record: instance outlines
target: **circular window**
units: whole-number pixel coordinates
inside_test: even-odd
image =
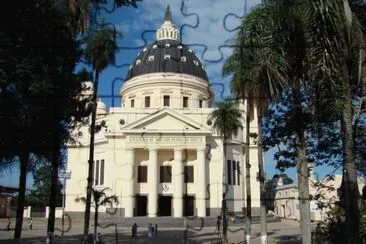
[[[212,120],[208,120],[207,123],[207,125],[211,126],[212,124]]]
[[[126,124],[125,123],[125,120],[123,119],[122,119],[118,122],[122,125]]]
[[[83,134],[80,130],[78,133],[79,138],[80,137],[84,135]]]

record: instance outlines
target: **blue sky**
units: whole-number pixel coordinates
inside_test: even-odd
[[[109,23],[113,24],[118,31],[122,32],[123,38],[118,41],[120,49],[116,59],[116,65],[110,67],[103,71],[100,77],[99,95],[107,106],[120,106],[120,100],[118,95],[127,73],[129,66],[135,59],[138,53],[145,45],[150,43],[155,40],[155,31],[162,23],[166,6],[170,4],[171,9],[175,26],[181,30],[183,43],[189,45],[205,66],[210,82],[215,93],[216,100],[230,96],[229,85],[229,79],[223,79],[221,75],[221,71],[223,60],[229,56],[231,52],[231,48],[223,47],[219,49],[220,45],[224,45],[226,41],[234,37],[236,31],[229,31],[224,28],[225,25],[229,30],[235,29],[239,23],[245,12],[244,0],[240,0],[144,0],[138,3],[138,9],[125,7],[117,9],[111,13],[108,13],[112,8],[101,10],[101,15]],[[17,185],[19,175],[17,169],[13,169],[0,173],[0,184]],[[265,154],[265,168],[267,177],[270,177],[277,172],[273,160],[272,152],[271,150]],[[323,168],[316,169],[319,176],[322,177],[332,170],[331,169]],[[260,2],[260,0],[248,0],[247,10],[250,11],[251,8]],[[291,169],[287,172],[291,178],[296,179],[296,169]],[[27,185],[31,187],[32,181],[30,176]],[[79,69],[85,65],[81,64],[77,68]],[[181,12],[182,3],[183,7]]]

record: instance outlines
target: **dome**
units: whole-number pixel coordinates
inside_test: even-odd
[[[97,103],[97,115],[105,115],[107,112],[105,103],[103,102],[102,101],[99,97]]]
[[[186,46],[175,40],[164,39],[166,40],[160,40],[153,43],[144,48],[138,56],[132,65],[127,75],[126,80],[128,80],[134,77],[150,73],[163,72],[167,72],[180,73],[192,75],[203,79],[208,81],[207,74],[202,64],[196,56],[193,51]]]
[[[157,41],[147,46],[139,53],[137,58],[132,64],[127,75],[126,80],[129,80],[137,76],[151,73],[166,72],[180,73],[192,75],[208,81],[207,74],[202,64],[190,48],[178,41],[179,31],[172,25],[172,17],[169,6],[166,10],[163,24],[156,32]]]

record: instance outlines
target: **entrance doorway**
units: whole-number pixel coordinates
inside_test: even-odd
[[[135,201],[136,211],[135,215],[138,216],[147,216],[147,196],[141,195],[136,195]]]
[[[172,214],[172,196],[165,196],[161,195],[159,196],[158,205],[158,216],[171,216]]]
[[[194,196],[186,195],[184,196],[183,205],[183,216],[194,216],[195,197]]]

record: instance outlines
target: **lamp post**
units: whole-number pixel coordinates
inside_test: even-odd
[[[71,171],[67,171],[64,170],[60,171],[60,178],[63,178],[64,182],[63,182],[64,187],[63,192],[62,215],[62,221],[61,219],[62,229],[61,236],[65,235],[64,234],[64,214],[65,208],[66,192],[66,180],[71,178]]]

